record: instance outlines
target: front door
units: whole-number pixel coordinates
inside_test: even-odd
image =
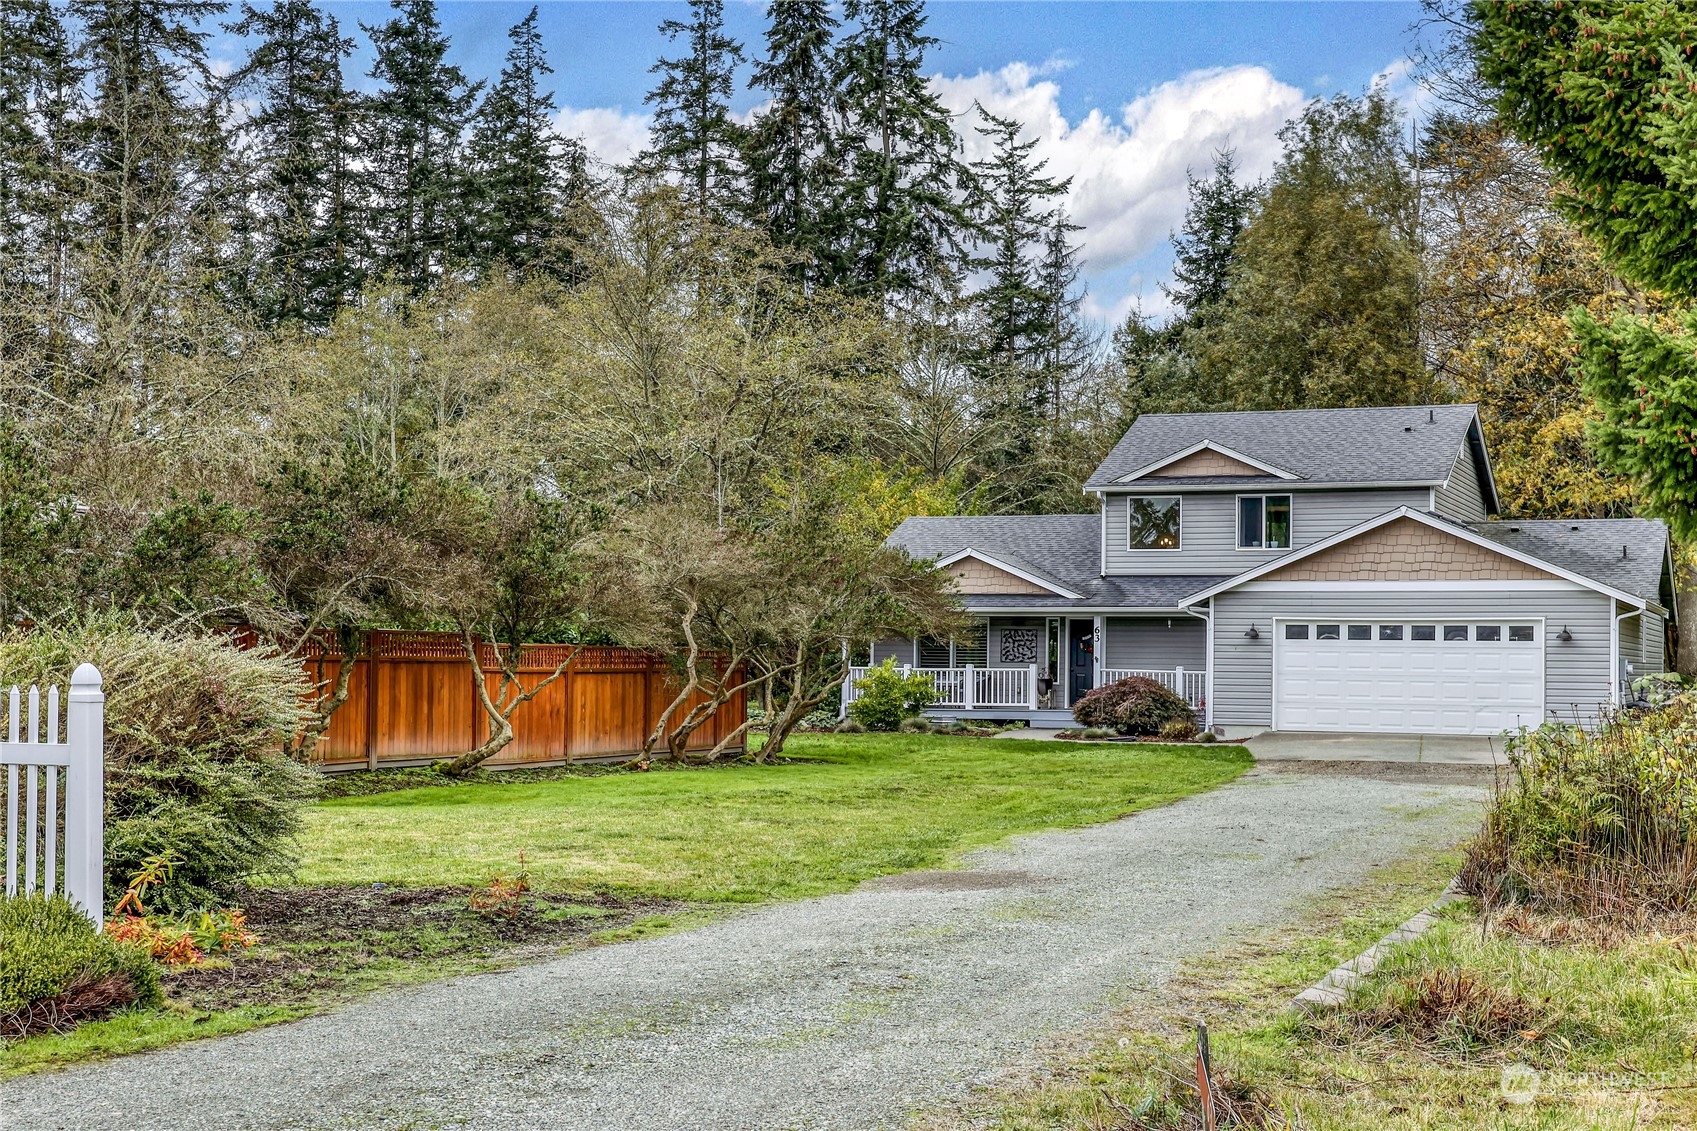
[[[1094,620],[1073,619],[1069,622],[1068,639],[1068,697],[1065,705],[1071,706],[1092,689],[1094,681]]]

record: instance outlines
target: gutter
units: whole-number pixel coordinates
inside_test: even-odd
[[[1624,620],[1631,617],[1640,617],[1643,609],[1632,609],[1613,617],[1613,631],[1611,637],[1611,701],[1616,707],[1620,706],[1623,700],[1622,690],[1623,678],[1621,650],[1621,627]],[[1642,633],[1642,621],[1640,621],[1640,630]]]

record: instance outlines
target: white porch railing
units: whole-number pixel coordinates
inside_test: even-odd
[[[5,891],[7,895],[62,892],[100,928],[103,920],[103,679],[91,664],[83,664],[73,673],[68,698],[63,741],[60,737],[59,688],[52,686],[43,698],[39,687],[9,689],[6,741],[0,743],[0,765],[5,767]]]
[[[1037,668],[1035,664],[1022,667],[901,667],[899,671],[929,676],[937,692],[933,707],[966,710],[1005,708],[1023,710],[1037,710]],[[864,667],[850,668],[844,689],[843,702],[845,707],[860,695],[854,684],[871,669]]]
[[[1193,709],[1200,711],[1204,708],[1207,691],[1207,671],[1188,670],[1181,667],[1172,670],[1152,669],[1129,669],[1103,668],[1101,674],[1102,685],[1106,685],[1133,676],[1145,677],[1160,683],[1184,697]]]

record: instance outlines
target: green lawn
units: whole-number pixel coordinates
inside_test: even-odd
[[[322,802],[309,815],[298,882],[313,885],[385,883],[411,885],[483,883],[493,874],[513,871],[522,851],[535,885],[543,890],[592,889],[694,901],[744,902],[803,897],[843,890],[870,876],[951,864],[962,853],[1028,831],[1089,825],[1172,801],[1235,778],[1252,764],[1243,748],[1031,741],[904,735],[797,736],[788,753],[806,761],[562,778],[541,782],[423,788]]]

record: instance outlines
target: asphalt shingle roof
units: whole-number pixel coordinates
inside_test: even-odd
[[[1466,524],[1475,532],[1495,542],[1631,594],[1659,603],[1663,602],[1662,583],[1669,536],[1665,525],[1657,520],[1637,518],[1500,521]]]
[[[1202,576],[1100,576],[1100,515],[1092,514],[1013,516],[919,517],[907,519],[891,535],[887,543],[919,559],[939,559],[970,548],[1082,595],[1080,599],[1051,596],[971,595],[967,602],[974,608],[1013,607],[1027,608],[1112,606],[1134,608],[1173,608],[1188,595],[1225,579],[1224,575]]]
[[[1141,415],[1087,480],[1086,489],[1110,486],[1131,472],[1177,454],[1202,441],[1210,441],[1296,475],[1312,484],[1391,483],[1438,483],[1447,479],[1477,415],[1472,404],[1365,408]]]

